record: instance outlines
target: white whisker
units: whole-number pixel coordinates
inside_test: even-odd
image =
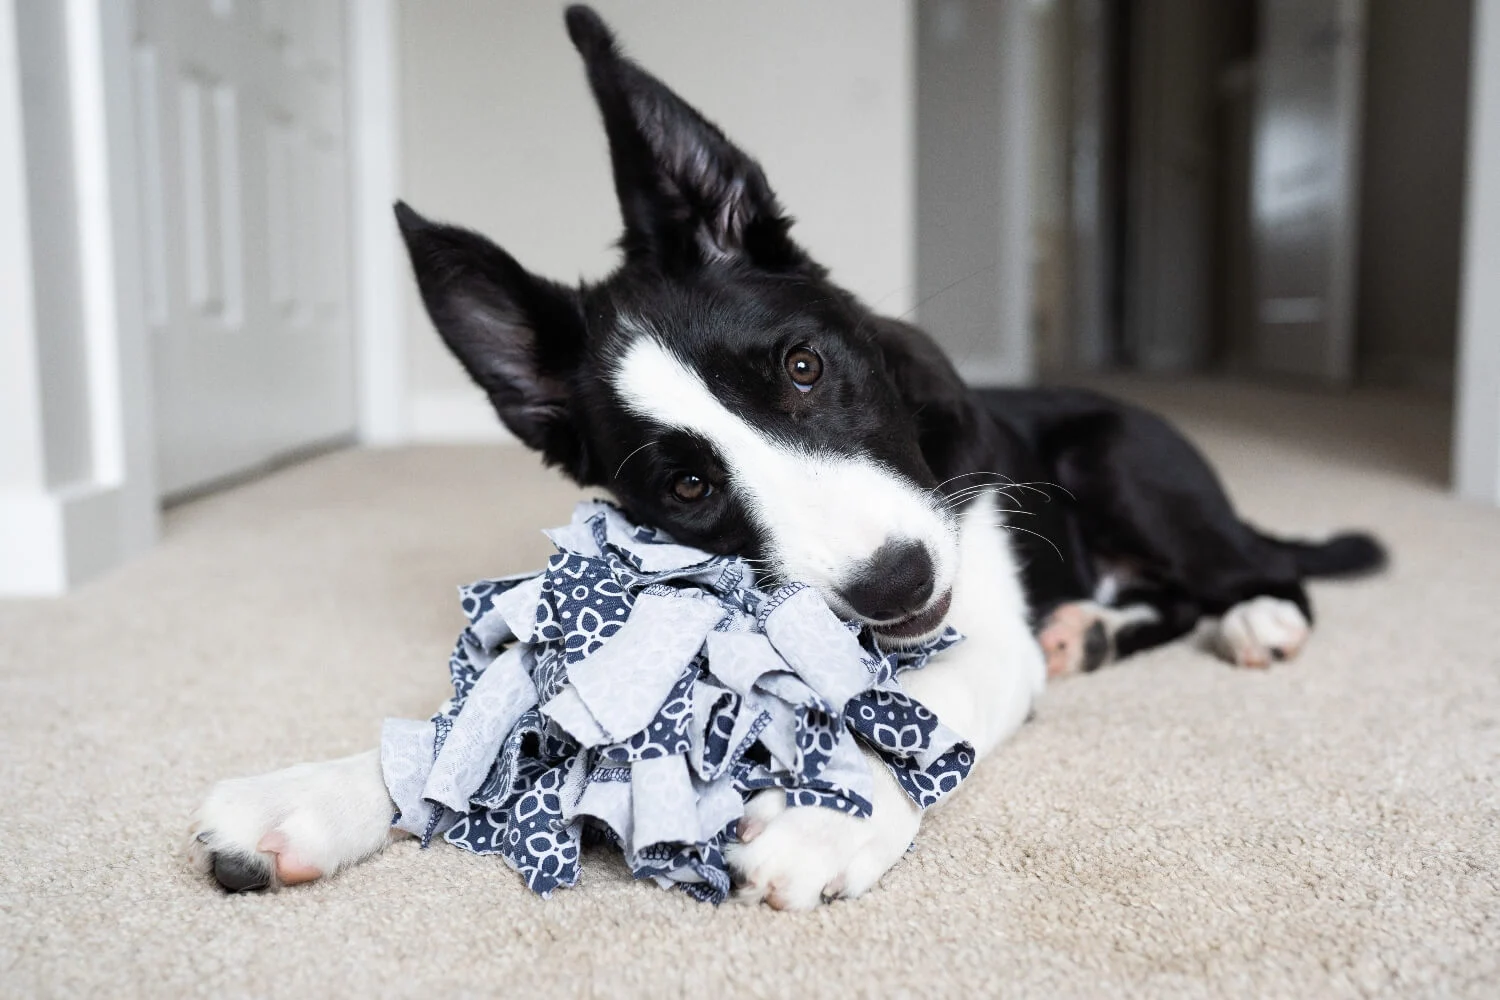
[[[643,444],[628,454],[617,469],[614,478],[618,479],[620,473],[631,458],[647,448],[659,442],[652,440]]]

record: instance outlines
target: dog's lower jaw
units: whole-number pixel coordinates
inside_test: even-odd
[[[882,644],[894,648],[917,646],[941,634],[947,626],[947,619],[952,605],[952,592],[950,588],[929,604],[926,610],[894,622],[871,623],[870,627]]]

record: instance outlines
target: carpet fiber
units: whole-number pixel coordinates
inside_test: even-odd
[[[1391,571],[1375,579],[1314,588],[1320,627],[1300,661],[1265,672],[1234,671],[1185,642],[1050,689],[1033,723],[977,770],[967,789],[929,817],[915,849],[866,899],[800,915],[729,905],[717,910],[632,879],[606,851],[587,857],[582,885],[542,902],[499,860],[405,842],[338,878],[276,894],[227,897],[186,869],[179,850],[191,810],[213,780],[374,747],[383,716],[424,717],[445,695],[445,659],[457,627],[456,583],[540,566],[551,547],[535,529],[564,520],[577,494],[519,451],[482,447],[338,452],[174,510],[155,552],[61,601],[0,603],[0,995],[21,995],[806,995],[1285,996],[1500,995],[1500,513],[1444,497],[1435,412],[1374,397],[1333,402],[1293,393],[1126,385],[1179,419],[1216,461],[1243,513],[1269,529],[1314,534],[1345,525],[1376,528],[1395,554]]]

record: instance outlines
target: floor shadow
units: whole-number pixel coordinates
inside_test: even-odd
[[[1452,401],[1446,396],[1430,392],[1380,389],[1324,391],[1203,377],[1171,378],[1134,375],[1113,375],[1066,380],[1066,384],[1081,385],[1142,405],[1186,426],[1201,425],[1260,436],[1305,453],[1314,454],[1349,465],[1371,467],[1445,488],[1451,484]]]

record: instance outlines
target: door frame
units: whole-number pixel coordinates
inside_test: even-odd
[[[365,445],[395,445],[409,440],[411,427],[407,365],[406,318],[409,279],[391,208],[400,194],[400,140],[401,130],[399,60],[400,18],[397,0],[345,0],[346,58],[349,141],[352,299],[356,373],[358,439]]]
[[[67,113],[55,122],[67,137],[54,145],[66,154],[26,149],[19,52],[33,40],[19,37],[15,0],[0,0],[0,202],[22,223],[0,246],[0,281],[15,287],[15,307],[5,319],[7,364],[12,370],[0,416],[19,430],[5,441],[7,462],[20,466],[0,489],[0,595],[58,595],[150,548],[160,534],[160,499],[156,473],[150,333],[142,287],[134,58],[135,0],[63,0],[60,13],[66,61],[47,85],[65,93]],[[346,30],[350,165],[348,187],[358,440],[366,444],[393,444],[406,440],[405,271],[390,211],[399,184],[398,0],[343,0]],[[82,389],[53,382],[38,359],[45,332],[35,295],[66,296],[81,328],[79,356],[66,358],[68,369],[83,370]],[[38,192],[31,184],[48,184],[49,204],[63,204],[72,211],[46,221],[72,230],[71,260],[49,259],[46,266],[77,274],[77,281],[37,285],[29,205]],[[87,426],[85,472],[60,479],[42,401],[62,393]]]
[[[1475,3],[1473,15],[1466,195],[1454,423],[1453,463],[1454,489],[1462,496],[1500,507],[1500,284],[1493,278],[1500,269],[1500,4]]]
[[[133,21],[133,1],[67,0],[49,12],[58,21],[20,21],[15,0],[0,0],[0,75],[7,107],[0,115],[0,142],[7,162],[0,166],[0,194],[19,223],[0,264],[21,295],[7,324],[21,393],[9,394],[0,413],[27,441],[19,456],[23,464],[0,494],[0,595],[56,595],[150,547],[158,536],[159,518],[154,469],[149,356],[137,252],[137,205],[129,26]],[[19,52],[33,44],[65,56],[48,64],[46,81],[31,81],[54,96],[55,112],[47,121],[49,143],[26,149]],[[43,347],[59,350],[57,322],[77,326],[66,353],[50,367],[39,363]],[[34,260],[33,248],[42,223],[66,237],[47,247],[46,264]],[[72,446],[59,449],[52,420],[74,420]],[[44,224],[31,214],[39,200],[50,208]],[[43,266],[58,280],[38,281]],[[21,37],[28,31],[41,31],[43,37]]]

